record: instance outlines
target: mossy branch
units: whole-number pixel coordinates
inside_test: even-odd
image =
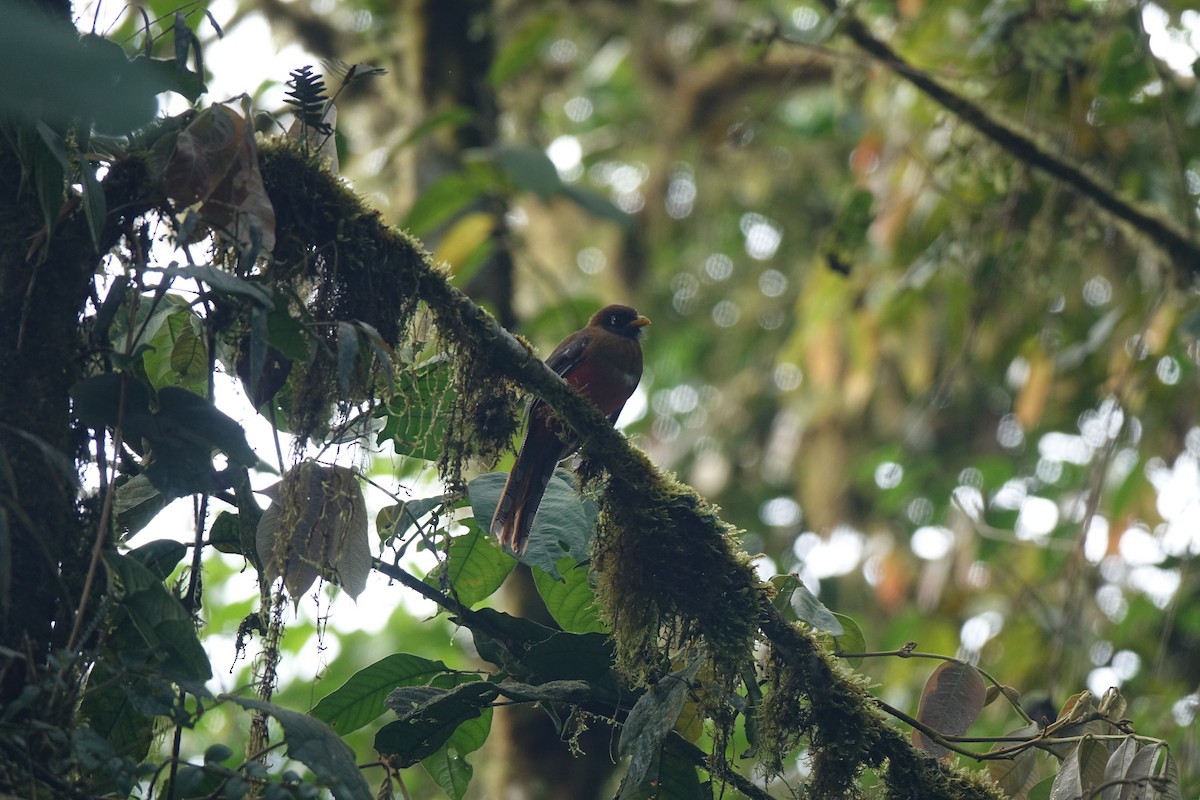
[[[839,22],[837,30],[851,40],[857,47],[906,80],[927,96],[1016,158],[1051,175],[1113,216],[1141,233],[1165,252],[1185,279],[1191,280],[1200,275],[1200,244],[1175,222],[1157,211],[1122,197],[1079,164],[1054,152],[1030,133],[994,115],[978,104],[944,85],[927,72],[908,62],[886,43],[872,34],[865,23],[850,10],[839,5],[838,0],[820,0],[827,11]]]
[[[729,661],[750,661],[756,636],[766,638],[793,679],[788,684],[810,709],[805,729],[816,755],[814,791],[821,797],[848,794],[862,767],[882,768],[891,797],[956,798],[999,798],[995,789],[982,778],[949,768],[916,750],[882,715],[862,684],[838,670],[808,634],[786,621],[770,606],[771,588],[758,582],[747,558],[732,547],[729,527],[710,504],[688,487],[661,473],[588,401],[572,389],[487,312],[450,283],[408,236],[392,231],[345,186],[323,174],[316,163],[290,161],[286,178],[274,174],[280,165],[264,166],[263,177],[269,188],[276,178],[305,183],[310,193],[335,195],[320,198],[319,205],[340,207],[339,214],[355,220],[377,256],[407,272],[395,278],[411,286],[432,311],[439,330],[458,355],[519,384],[549,403],[578,434],[586,461],[608,474],[604,495],[616,519],[616,549],[606,552],[624,568],[639,572],[637,590],[646,592],[662,613],[681,613],[689,603],[668,593],[679,590],[670,575],[686,569],[689,596],[701,595],[700,618],[683,621],[697,628],[710,648],[740,646],[740,653],[715,654],[714,663],[728,670],[736,666]],[[295,236],[306,230],[302,208],[294,207]],[[780,703],[800,700],[777,691]],[[413,589],[424,591],[412,582],[388,571]],[[312,176],[297,175],[297,169],[313,170]],[[655,594],[660,583],[669,588]]]

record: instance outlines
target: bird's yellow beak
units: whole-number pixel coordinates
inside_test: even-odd
[[[628,322],[628,327],[641,328],[651,324],[651,320],[644,316],[640,315],[629,323]]]

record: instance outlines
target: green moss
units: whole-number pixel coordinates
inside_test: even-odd
[[[273,258],[261,276],[281,296],[303,301],[309,331],[319,342],[308,362],[295,365],[289,382],[292,400],[287,424],[302,440],[324,429],[336,404],[346,407],[370,399],[387,380],[379,371],[383,365],[368,357],[369,347],[359,347],[359,362],[348,373],[350,379],[340,392],[338,376],[348,372],[338,364],[338,321],[358,321],[373,327],[387,346],[395,350],[412,343],[411,323],[419,305],[419,282],[431,269],[428,257],[420,244],[402,232],[387,227],[378,212],[368,208],[348,187],[323,168],[317,156],[306,153],[294,142],[279,139],[260,147],[260,171],[275,213],[277,238]]]
[[[630,474],[653,474],[657,481],[651,485],[631,485],[619,471],[610,475],[600,495],[600,516],[592,554],[598,578],[598,595],[614,634],[619,669],[637,682],[660,669],[672,649],[704,641],[718,675],[735,675],[750,658],[757,630],[758,606],[757,581],[748,558],[738,550],[733,529],[720,520],[715,510],[687,486],[651,470],[637,469]]]

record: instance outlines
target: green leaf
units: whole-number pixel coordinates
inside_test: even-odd
[[[96,165],[85,161],[81,165],[80,170],[82,193],[82,203],[94,249],[99,250],[107,213],[107,200],[104,190],[96,176]]]
[[[446,418],[439,411],[444,403],[452,400],[450,363],[446,358],[437,357],[416,368],[403,372],[397,379],[395,396],[375,414],[386,419],[377,437],[377,443],[381,445],[390,440],[398,454],[433,461],[440,457],[445,434]]]
[[[615,205],[605,196],[587,187],[574,184],[563,184],[560,191],[562,195],[585,211],[600,219],[612,221],[626,228],[632,228],[634,219]]]
[[[397,652],[355,673],[340,687],[321,699],[311,713],[315,717],[327,723],[335,731],[343,735],[358,729],[374,720],[386,710],[385,700],[388,694],[398,687],[424,684],[432,677],[447,671],[445,663]]]
[[[514,33],[492,62],[487,80],[494,87],[499,87],[536,62],[553,35],[558,24],[559,14],[552,10],[547,10],[531,18]]]
[[[842,626],[844,631],[843,635],[834,637],[834,653],[844,658],[844,653],[860,653],[865,652],[866,648],[865,638],[858,624],[848,616],[833,611],[835,616]],[[862,657],[847,658],[847,663],[854,668],[862,664]]]
[[[172,266],[162,270],[166,277],[179,277],[204,282],[215,294],[247,298],[270,310],[276,306],[274,295],[269,287],[239,277],[232,273],[212,265],[189,265],[185,266]]]
[[[145,474],[141,473],[118,483],[113,504],[113,511],[117,528],[123,532],[122,539],[130,537],[148,525],[169,502],[153,485]]]
[[[386,543],[397,537],[402,537],[428,514],[445,503],[445,495],[439,494],[431,497],[419,498],[384,507],[377,515],[376,524],[377,533]]]
[[[473,775],[473,768],[467,760],[452,750],[448,745],[444,745],[432,754],[421,760],[421,765],[439,787],[453,800],[463,800]]]
[[[131,551],[127,557],[134,559],[148,570],[160,581],[165,581],[187,554],[189,547],[179,542],[168,539],[159,539],[147,543]]]
[[[771,581],[776,587],[778,593],[773,603],[778,609],[790,609],[795,618],[809,625],[814,629],[828,632],[835,636],[842,636],[845,631],[835,615],[817,599],[795,575],[774,576]]]
[[[422,192],[400,226],[418,236],[427,236],[450,220],[459,212],[485,194],[496,189],[496,178],[478,169],[466,172],[447,174]]]
[[[542,149],[531,145],[498,145],[493,154],[496,165],[518,189],[532,192],[543,200],[562,190],[563,184],[554,164]]]
[[[917,719],[943,735],[958,736],[966,732],[982,710],[986,695],[986,686],[978,671],[971,665],[959,662],[943,662],[928,679],[923,690]],[[939,758],[947,756],[952,752],[914,727],[912,737],[914,746]]]
[[[557,564],[567,555],[577,564],[587,560],[590,541],[598,512],[595,501],[579,494],[569,473],[559,468],[552,476],[535,517],[525,551],[520,557],[521,562],[531,567],[537,567],[556,579],[561,579]],[[478,477],[468,483],[468,494],[474,517],[482,528],[486,528],[492,517],[507,478],[506,473],[489,473]]]
[[[223,510],[217,516],[209,527],[208,543],[220,552],[236,555],[245,555],[242,539],[242,527],[241,520],[238,514]]]
[[[711,800],[712,794],[706,791],[700,780],[697,768],[685,758],[675,753],[673,749],[667,746],[662,753],[654,773],[643,783],[624,796],[628,800]]]
[[[461,620],[472,632],[477,650],[481,658],[505,669],[511,669],[519,666],[514,653],[525,654],[532,644],[546,640],[557,633],[554,629],[524,618],[487,608],[481,608],[474,612],[472,620]]]
[[[158,659],[163,673],[177,680],[198,683],[208,680],[212,674],[207,655],[197,637],[193,619],[176,598],[169,594],[156,574],[133,557],[124,557],[110,551],[103,556],[109,571],[111,589],[115,595],[121,597],[120,606],[143,639],[149,654]]]
[[[264,712],[275,718],[282,727],[288,755],[306,765],[313,773],[318,782],[329,789],[337,800],[370,800],[373,794],[364,777],[357,767],[353,750],[325,723],[308,715],[289,710],[257,699],[222,694],[221,699],[228,700],[248,709]]]
[[[466,607],[470,608],[492,595],[500,586],[517,563],[515,559],[498,548],[474,525],[468,534],[452,538],[445,558],[425,578],[426,583],[439,589],[449,591]]]
[[[445,126],[450,127],[459,127],[470,123],[474,118],[474,112],[463,106],[455,105],[441,111],[427,118],[418,125],[400,142],[399,147],[405,147],[424,138],[437,129]]]
[[[338,335],[337,340],[337,384],[339,392],[342,397],[348,397],[350,390],[351,380],[357,360],[359,348],[358,330],[351,323],[340,321],[337,324]]]
[[[570,556],[561,559],[557,566],[563,578],[556,580],[541,569],[533,568],[533,576],[536,588],[554,619],[564,630],[576,633],[607,632],[608,628],[599,617],[595,595],[589,579],[589,570],[585,565],[576,563]]]
[[[155,95],[161,90],[155,75],[143,65],[130,63],[119,44],[95,35],[79,36],[72,26],[60,24],[35,8],[21,4],[5,4],[5,45],[0,60],[4,74],[23,79],[6,81],[0,87],[0,117],[21,120],[43,120],[63,129],[77,119],[93,119],[101,131],[118,135],[127,133],[150,122],[156,113]]]
[[[498,688],[489,682],[475,681],[466,683],[449,690],[433,687],[412,687],[395,690],[387,699],[387,705],[397,712],[399,719],[381,728],[375,738],[375,747],[381,754],[392,756],[401,767],[410,766],[433,754],[447,742],[462,723],[480,716],[499,694]]]
[[[131,694],[149,692],[154,686],[154,682],[143,677],[115,672],[109,658],[97,662],[88,679],[88,687],[81,702],[80,713],[87,719],[89,729],[103,738],[112,753],[121,756],[129,756],[137,760],[144,759],[153,742],[156,721],[152,716],[142,713],[130,698]],[[160,681],[164,685],[170,690],[170,684]]]
[[[481,748],[486,742],[491,730],[493,711],[492,707],[485,707],[479,716],[464,721],[455,730],[447,742],[447,746],[461,756],[465,756]],[[430,682],[431,687],[446,689],[453,689],[463,684],[479,682],[482,678],[475,674],[456,672],[449,672],[435,676]]]

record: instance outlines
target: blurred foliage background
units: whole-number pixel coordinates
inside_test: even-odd
[[[857,620],[873,652],[905,646],[966,657],[1050,709],[1081,688],[1120,686],[1139,729],[1170,739],[1190,797],[1200,770],[1195,718],[1200,702],[1200,583],[1191,558],[1200,551],[1200,311],[1193,277],[1200,263],[1177,257],[978,132],[846,39],[840,14],[814,2],[543,2],[467,0],[219,0],[188,7],[193,20],[204,10],[270,64],[268,81],[252,88],[261,111],[282,112],[281,84],[305,58],[384,67],[387,76],[351,85],[337,105],[341,173],[394,224],[409,229],[450,266],[457,284],[545,352],[604,302],[629,302],[654,320],[645,349],[648,367],[627,430],[652,457],[720,505],[767,573],[797,572],[826,605]],[[1195,233],[1200,187],[1200,16],[1187,1],[1005,0],[950,2],[855,2],[852,12],[908,62],[1085,170],[1113,192]],[[395,614],[382,633],[363,636],[347,611],[326,635],[345,653],[449,644],[450,630]],[[928,669],[919,661],[874,657],[861,665],[890,704],[913,710]],[[276,698],[306,708],[322,693],[297,677]],[[996,734],[1011,726],[990,708],[977,728]],[[329,656],[326,679],[336,687],[344,658]],[[141,20],[127,13],[115,24],[134,36]],[[198,25],[201,37],[218,53],[211,26]],[[208,71],[229,85],[215,55]],[[151,1],[151,17],[175,10]],[[288,639],[313,632],[293,624]]]

